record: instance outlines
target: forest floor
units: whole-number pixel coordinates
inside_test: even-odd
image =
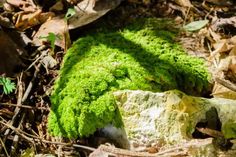
[[[100,20],[105,20],[119,27],[134,18],[147,17],[170,18],[174,20],[179,27],[187,30],[181,32],[177,38],[177,42],[180,42],[190,55],[202,58],[208,63],[209,70],[212,74],[212,82],[213,86],[212,91],[207,97],[221,97],[231,99],[236,99],[236,5],[232,2],[228,1],[208,0],[204,1],[175,0],[169,1],[163,0],[159,1],[145,0],[126,0],[98,20],[85,21],[88,25],[68,30],[62,21],[44,24],[53,17],[59,17],[67,12],[70,7],[80,2],[73,0],[64,1],[64,8],[60,9],[60,5],[52,7],[55,3],[45,0],[37,4],[29,0],[9,0],[5,2],[0,1],[0,49],[3,51],[0,54],[0,95],[0,156],[33,156],[36,154],[55,154],[59,156],[87,156],[92,151],[96,149],[89,145],[89,138],[73,140],[51,137],[47,131],[47,119],[50,109],[50,94],[64,55],[70,44],[80,37],[86,35],[85,31],[95,27]],[[63,41],[58,43],[57,38],[61,38],[54,34],[62,35]],[[35,36],[40,37],[45,40],[42,42],[36,41]],[[94,4],[101,2],[104,6],[106,1],[100,0]],[[53,30],[53,34],[45,35]],[[73,11],[68,12],[73,15]],[[103,15],[98,13],[98,17]]]

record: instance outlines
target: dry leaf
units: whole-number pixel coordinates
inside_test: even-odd
[[[227,6],[232,5],[232,2],[229,0],[204,0],[211,3],[217,5]]]
[[[208,29],[210,34],[215,42],[219,42],[221,38],[221,36],[213,31],[212,30],[210,27],[209,29]]]
[[[221,18],[217,19],[211,27],[214,31],[216,31],[224,29],[224,27],[229,26],[236,28],[236,21],[235,23],[236,19],[236,16],[232,16],[234,17],[226,18]]]
[[[75,7],[76,14],[71,17],[68,21],[69,25],[69,29],[72,29],[80,27],[85,25],[94,21],[105,14],[110,10],[114,8],[119,5],[122,0],[83,0],[82,2],[78,3]]]
[[[52,6],[49,10],[53,12],[54,11],[58,12],[56,11],[62,11],[64,7],[63,2],[62,1],[58,1],[57,3],[56,1],[56,4]]]
[[[108,157],[109,155],[110,154],[99,149],[97,149],[88,156],[90,157]]]
[[[218,83],[215,83],[214,87],[213,88],[212,94],[214,97],[223,98],[236,100],[236,92],[233,91],[229,89]]]
[[[186,7],[192,7],[192,5],[190,1],[191,0],[175,0],[175,3],[181,6]]]
[[[186,30],[189,31],[195,31],[199,30],[204,27],[209,23],[209,20],[200,20],[198,21],[194,21],[182,27]]]
[[[43,38],[42,40],[42,37],[45,37],[49,35],[49,33],[53,33],[55,35],[59,37],[60,38],[56,38],[55,45],[56,45],[64,49],[67,49],[70,45],[71,41],[70,40],[69,33],[67,27],[67,25],[64,19],[62,18],[54,18],[54,19],[47,21],[43,24],[42,24],[40,28],[33,38],[33,43],[37,46],[39,46],[47,39]]]
[[[230,43],[236,45],[236,35],[230,38]]]
[[[38,10],[37,6],[35,5],[33,0],[6,0],[7,3],[11,5],[20,9],[25,12],[36,12],[34,11]]]
[[[215,50],[211,53],[211,57],[215,57],[216,55],[217,54],[227,52],[231,50],[233,46],[228,44],[228,41],[224,39],[223,39],[218,42],[214,44],[213,45],[213,46]]]
[[[32,13],[24,12],[19,12],[14,15],[15,21],[16,21],[15,26],[17,29],[23,31],[34,26],[38,25],[43,23],[49,19],[51,19],[54,15],[54,13],[50,12],[46,13],[42,13],[42,11],[41,10],[37,10],[37,11]]]

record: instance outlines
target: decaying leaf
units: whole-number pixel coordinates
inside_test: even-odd
[[[26,12],[19,12],[14,15],[15,23],[15,27],[19,30],[23,31],[34,26],[38,25],[43,23],[49,19],[52,19],[50,18],[54,17],[54,13],[50,12],[44,13],[43,14],[41,10],[37,10],[37,11],[32,13]]]
[[[75,7],[75,11],[76,11],[75,15],[71,17],[68,21],[69,25],[69,29],[72,29],[80,27],[85,25],[94,21],[105,14],[110,10],[114,8],[119,5],[122,0],[83,0],[82,2],[78,3]]]
[[[206,1],[216,5],[227,6],[232,5],[232,2],[229,0],[204,0]]]
[[[235,49],[236,38],[234,35],[233,37],[229,39],[225,39],[217,40],[213,45],[214,50],[211,54],[211,58],[216,56],[216,54],[228,52],[230,52],[230,54],[234,53],[234,52],[236,48]],[[217,59],[221,56],[219,55]]]
[[[209,20],[198,20],[200,21],[195,21],[188,24],[183,27],[185,30],[190,31],[195,31],[199,30],[205,26],[209,23]]]
[[[236,16],[232,16],[234,17],[226,18],[220,18],[215,21],[212,26],[211,26],[214,31],[218,31],[223,29],[227,27],[228,26],[230,26],[236,28],[236,21],[235,23],[236,19]]]
[[[34,11],[38,10],[36,4],[35,5],[34,1],[30,0],[6,0],[8,4],[9,4],[22,10],[22,11],[29,12],[36,12]]]
[[[48,68],[52,68],[57,65],[57,61],[50,55],[49,54],[42,59],[42,63],[45,68],[47,73],[48,73]]]
[[[97,149],[88,156],[90,157],[108,157],[109,155],[110,154],[99,149]]]
[[[175,0],[175,4],[176,3],[181,6],[186,7],[192,7],[192,5],[190,1],[191,0]]]
[[[215,83],[214,87],[213,88],[212,95],[215,97],[224,98],[231,99],[235,100],[236,98],[236,92],[235,92],[224,86],[218,83]]]
[[[57,1],[56,4],[55,4],[48,10],[54,12],[54,11],[58,12],[56,11],[63,11],[64,6],[62,1]]]
[[[41,25],[40,29],[38,31],[33,38],[33,42],[36,46],[40,46],[46,39],[41,37],[45,37],[49,35],[49,33],[55,34],[55,35],[59,37],[60,38],[56,38],[55,42],[55,46],[56,45],[64,49],[67,49],[70,45],[70,40],[69,33],[67,27],[66,21],[62,18],[55,18],[53,19],[48,21]]]

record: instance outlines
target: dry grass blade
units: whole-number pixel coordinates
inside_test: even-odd
[[[217,78],[216,76],[215,81],[229,89],[235,92],[236,92],[236,85],[227,80],[222,79],[218,77]]]
[[[5,123],[1,121],[0,122],[0,123],[6,126],[12,130],[17,134],[26,140],[32,143],[37,142],[41,142],[49,144],[53,144],[66,146],[70,146],[78,148],[83,149],[90,151],[93,151],[97,149],[90,147],[77,144],[68,143],[60,142],[56,142],[43,139],[42,139],[39,137],[32,135],[29,134],[21,130],[20,129]]]
[[[25,105],[21,105],[6,103],[0,103],[0,105],[12,107],[16,107],[28,109],[35,110],[42,110],[49,111],[50,109],[49,108],[41,107],[34,107]]]
[[[0,136],[0,142],[4,150],[7,157],[11,157],[10,156],[8,153],[4,143],[1,138]]]

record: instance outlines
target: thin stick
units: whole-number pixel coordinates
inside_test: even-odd
[[[37,63],[35,62],[37,62],[45,56],[46,56],[46,53],[42,53],[39,57],[35,59],[36,60],[32,62],[30,66],[29,64],[29,67],[24,71],[27,71]]]
[[[72,146],[78,148],[84,149],[86,150],[93,151],[97,149],[87,146],[79,145],[80,144],[75,144],[60,142],[56,142],[50,141],[43,139],[42,139],[39,137],[31,135],[30,136],[34,138],[27,137],[29,136],[26,135],[29,135],[30,134],[25,135],[25,133],[25,132],[17,128],[15,128],[15,127],[5,123],[1,121],[0,122],[0,123],[6,126],[15,132],[22,137],[28,141],[31,141],[29,142],[33,143],[33,141],[46,143],[49,144],[53,144],[67,146]]]
[[[7,157],[11,157],[10,156],[8,153],[4,143],[1,138],[0,136],[0,141],[3,148],[5,152]]]
[[[18,93],[17,102],[17,106],[21,104],[22,97],[23,93],[22,80],[21,82],[23,74],[22,72],[18,78],[17,77],[18,83],[17,85],[18,89]],[[20,109],[21,108],[17,107],[14,109],[14,114],[11,121],[10,120],[10,125],[14,125],[15,122],[17,118],[19,113],[20,113]],[[10,129],[8,129],[10,128],[6,129],[5,134],[3,135],[5,135],[3,139],[3,143],[5,143],[8,135],[10,134]],[[0,147],[0,152],[2,151]]]
[[[0,103],[0,105],[8,106],[12,106],[16,107],[29,109],[36,110],[42,110],[49,111],[51,110],[45,107],[36,107],[24,105],[20,105],[7,103]]]
[[[6,126],[12,130],[16,132],[16,134],[17,134],[24,138],[28,141],[32,142],[32,140],[33,139],[29,138],[23,134],[22,134],[17,130],[20,130],[12,126],[1,121],[0,122],[0,123]]]
[[[18,79],[18,86],[17,84],[18,88],[18,92],[17,101],[17,106],[20,106],[22,101],[23,91],[23,87],[21,79],[22,81],[22,77],[23,73],[21,73],[20,77]],[[10,124],[13,125],[15,122],[17,118],[20,111],[20,108],[18,107],[16,107],[14,111],[14,116],[13,114],[12,120]]]
[[[17,104],[22,105],[23,102],[28,98],[29,94],[31,91],[35,80],[39,71],[39,67],[41,66],[41,63],[40,63],[35,67],[36,69],[34,73],[34,75],[27,88],[22,98],[22,94],[19,98]],[[15,155],[15,152],[18,146],[18,142],[20,137],[19,136],[17,133],[14,137],[12,147],[13,148],[11,152],[11,155]],[[27,113],[23,112],[21,118],[21,119],[18,125],[17,129],[21,130],[19,129],[21,129],[21,125],[24,121],[26,114]],[[34,140],[32,140],[31,141],[34,145]]]
[[[27,99],[30,92],[32,90],[33,84],[36,78],[39,71],[39,69],[41,65],[41,63],[39,63],[35,68],[35,70],[34,75],[32,79],[29,83],[27,88],[23,96],[22,101],[23,102]]]
[[[220,77],[216,77],[215,80],[216,82],[231,90],[235,92],[236,92],[236,85],[227,80],[219,78]]]

